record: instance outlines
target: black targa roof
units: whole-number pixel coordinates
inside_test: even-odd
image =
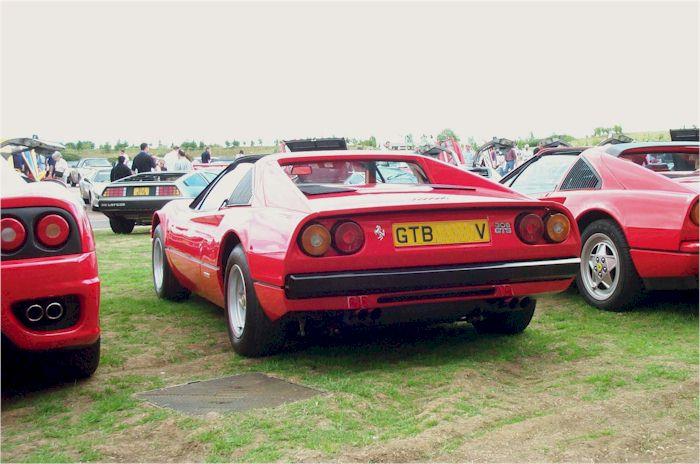
[[[322,138],[318,139],[307,139],[285,140],[284,143],[291,152],[310,151],[342,150],[347,150],[347,144],[344,138]]]

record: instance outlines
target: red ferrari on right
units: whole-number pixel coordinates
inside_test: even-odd
[[[698,226],[699,144],[695,142],[646,142],[642,143],[627,143],[589,148],[560,147],[543,150],[502,179],[501,183],[520,193],[562,203],[573,213],[581,233],[581,263],[576,282],[582,296],[591,304],[603,310],[621,311],[631,308],[644,290],[692,289],[698,287],[699,230]]]

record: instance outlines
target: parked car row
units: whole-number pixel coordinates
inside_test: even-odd
[[[615,311],[629,309],[643,290],[698,287],[698,142],[625,144],[588,148],[561,147],[544,149],[498,182],[431,156],[410,153],[339,150],[325,151],[330,141],[288,141],[284,153],[240,157],[217,174],[209,171],[141,173],[109,184],[102,169],[80,178],[82,199],[106,213],[116,233],[129,233],[136,224],[151,224],[153,286],[159,298],[181,301],[194,292],[224,308],[232,349],[246,357],[275,353],[289,337],[339,325],[466,320],[481,333],[516,334],[528,327],[540,295],[564,291],[575,281],[584,299],[596,307]],[[24,182],[8,167],[3,169],[2,212],[2,342],[13,348],[53,357],[76,377],[92,374],[99,357],[99,281],[93,239],[84,207],[76,202],[64,186]]]

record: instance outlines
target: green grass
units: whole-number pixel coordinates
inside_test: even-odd
[[[91,380],[17,395],[3,401],[2,430],[3,459],[11,461],[180,460],[236,461],[317,460],[339,459],[356,449],[376,450],[396,440],[417,440],[431,435],[431,450],[411,456],[416,459],[458,460],[462,444],[541,418],[556,416],[561,401],[569,407],[590,407],[634,395],[643,395],[649,405],[659,393],[698,378],[698,306],[687,299],[664,303],[654,298],[630,313],[605,313],[589,307],[573,292],[541,299],[534,321],[525,333],[515,337],[477,336],[468,324],[455,324],[405,331],[360,332],[339,340],[328,339],[269,358],[247,359],[236,356],[229,347],[222,310],[196,296],[180,304],[158,300],[152,289],[150,269],[150,240],[145,228],[130,236],[117,236],[107,232],[96,232],[102,289],[101,316],[103,347],[100,369]],[[208,418],[193,418],[145,404],[134,397],[136,392],[189,381],[251,371],[267,373],[325,391],[324,395],[280,407]],[[548,449],[614,436],[615,423],[582,430],[547,445]],[[679,419],[697,424],[697,414],[688,414]],[[658,415],[670,414],[666,405],[658,404]],[[689,398],[697,405],[697,390]]]

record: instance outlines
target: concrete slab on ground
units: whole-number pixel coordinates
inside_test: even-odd
[[[283,404],[308,399],[324,392],[258,373],[247,373],[238,375],[203,381],[199,381],[186,384],[149,391],[135,394],[137,397],[157,406],[174,409],[189,415],[199,416],[214,412],[218,413],[239,412],[259,408],[275,407]]]

